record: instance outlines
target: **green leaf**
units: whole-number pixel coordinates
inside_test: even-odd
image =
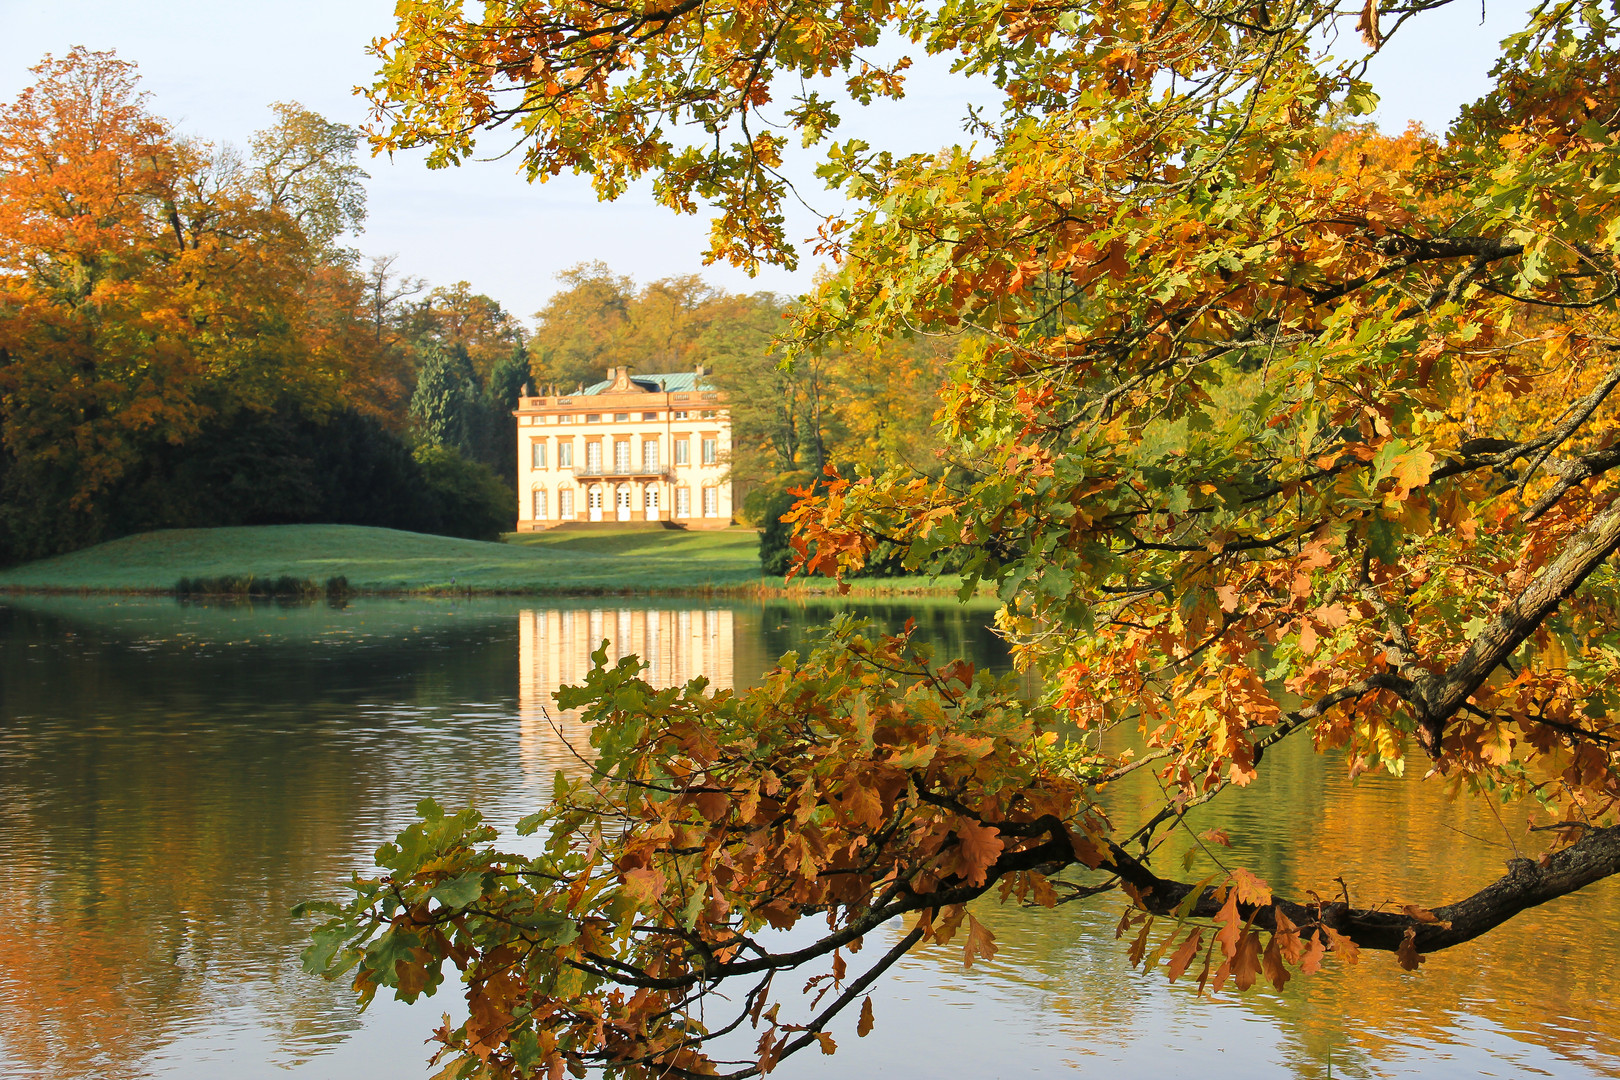
[[[429,891],[429,896],[449,908],[458,909],[466,907],[482,894],[483,870],[472,870],[441,884]]]

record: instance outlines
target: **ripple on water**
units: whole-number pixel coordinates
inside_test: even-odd
[[[430,794],[447,805],[471,803],[505,826],[547,798],[555,769],[577,769],[578,719],[539,709],[557,682],[578,677],[584,654],[601,636],[653,658],[670,679],[695,670],[745,685],[825,611],[790,608],[545,608],[526,601],[357,603],[344,608],[65,599],[0,603],[0,900],[14,916],[0,925],[0,1075],[19,1078],[426,1077],[426,1032],[459,1003],[453,992],[411,1008],[383,1000],[361,1017],[344,991],[304,976],[296,964],[304,932],[286,916],[293,902],[335,890]],[[964,972],[959,948],[935,947],[907,957],[874,994],[878,1028],[864,1041],[842,1023],[837,1071],[898,1077],[1064,1075],[1324,1076],[1331,1056],[1334,1076],[1620,1076],[1620,1028],[1610,974],[1620,965],[1620,896],[1612,885],[1552,904],[1409,975],[1377,956],[1349,979],[1338,972],[1237,998],[1198,999],[1194,987],[1131,971],[1114,933],[1119,904],[1109,900],[1039,912],[981,904],[1001,953]],[[1359,900],[1448,898],[1495,876],[1523,822],[1500,825],[1482,804],[1448,804],[1431,785],[1366,778],[1352,786],[1337,763],[1284,744],[1252,798],[1202,807],[1195,827],[1228,829],[1238,845],[1232,855],[1282,889],[1333,889],[1342,874]],[[878,613],[896,625],[913,613],[941,650],[1004,665],[1005,653],[973,612],[895,607]],[[1141,778],[1109,795],[1112,811],[1128,818],[1158,794]],[[824,1077],[830,1065],[818,1055],[787,1061],[777,1076]],[[1415,865],[1414,896],[1391,895]],[[884,930],[863,957],[896,937]]]

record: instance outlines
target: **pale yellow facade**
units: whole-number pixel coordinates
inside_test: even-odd
[[[667,522],[693,529],[722,529],[732,522],[733,502],[729,470],[732,428],[723,395],[707,380],[701,367],[694,372],[634,375],[629,367],[617,367],[603,381],[572,395],[522,396],[518,410],[518,531],[538,531],[571,522]]]
[[[700,675],[708,679],[712,690],[732,690],[736,684],[734,649],[736,629],[734,612],[726,608],[673,610],[524,610],[519,613],[519,759],[525,773],[547,784],[558,768],[576,775],[585,755],[591,754],[588,729],[577,710],[560,710],[554,696],[559,686],[583,684],[592,666],[591,653],[606,642],[608,665],[632,653],[647,665],[641,677],[658,689],[681,686]]]

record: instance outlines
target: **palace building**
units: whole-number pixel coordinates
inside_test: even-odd
[[[538,531],[568,522],[669,522],[689,528],[719,529],[731,523],[733,500],[729,474],[730,422],[723,395],[707,380],[703,366],[692,372],[632,375],[630,367],[611,368],[608,378],[570,395],[523,396],[515,413],[518,423],[518,531]]]

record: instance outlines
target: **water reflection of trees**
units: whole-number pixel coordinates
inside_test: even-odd
[[[284,1059],[306,1056],[357,1026],[351,997],[296,970],[304,930],[286,916],[293,903],[343,880],[420,797],[435,787],[464,798],[512,790],[510,698],[493,726],[456,719],[516,679],[510,613],[483,626],[393,627],[358,641],[316,644],[300,635],[250,633],[265,626],[284,630],[285,610],[221,613],[213,621],[148,605],[142,618],[90,620],[0,606],[0,790],[0,848],[8,853],[0,895],[11,916],[0,925],[0,1056],[28,1076],[142,1076],[151,1056],[230,1008],[244,1007]]]
[[[357,1026],[347,994],[295,970],[303,932],[284,912],[362,865],[423,795],[482,805],[504,825],[549,794],[550,769],[579,759],[523,761],[523,699],[544,693],[523,654],[523,618],[555,628],[572,619],[579,648],[602,629],[617,653],[644,649],[652,626],[664,683],[701,670],[744,686],[838,609],[832,605],[657,605],[665,617],[603,601],[582,605],[495,601],[467,605],[363,603],[341,612],[317,608],[182,609],[156,600],[119,604],[74,600],[0,605],[0,844],[8,856],[0,896],[13,916],[0,924],[0,1057],[26,1075],[129,1077],[230,1009],[250,1011],[267,1053],[286,1061],[317,1053]],[[1046,912],[989,906],[1003,953],[963,974],[958,950],[930,950],[912,959],[901,977],[930,986],[1010,994],[1071,1048],[1075,1062],[1125,1060],[1135,1046],[1226,1030],[1245,1017],[1275,1043],[1269,1056],[1300,1076],[1322,1075],[1330,1050],[1339,1075],[1379,1075],[1384,1063],[1449,1043],[1458,1054],[1483,1024],[1518,1041],[1526,1066],[1620,1074],[1620,1018],[1610,986],[1620,955],[1620,891],[1612,883],[1523,916],[1477,943],[1433,957],[1419,974],[1402,974],[1387,957],[1369,957],[1352,979],[1335,973],[1218,1004],[1196,1001],[1190,987],[1132,973],[1112,932],[1119,905],[1106,899]],[[1217,801],[1196,811],[1197,828],[1227,828],[1240,845],[1233,856],[1287,889],[1325,888],[1342,872],[1360,901],[1382,901],[1396,870],[1377,856],[1398,847],[1423,896],[1458,895],[1497,875],[1510,850],[1494,817],[1478,802],[1447,803],[1433,784],[1365,777],[1352,789],[1336,764],[1284,743],[1250,799]],[[913,617],[941,652],[1004,667],[1007,654],[986,627],[987,612],[924,604],[868,605],[868,613],[891,629]],[[1108,793],[1112,809],[1128,820],[1159,799],[1148,778]],[[1541,961],[1533,972],[1518,964],[1532,938]],[[978,1018],[1005,1016],[1008,1006],[980,1005]],[[873,1048],[858,1043],[842,1051],[853,1059]],[[894,1031],[896,1044],[911,1044],[916,1032]]]
[[[1220,999],[1275,1026],[1278,1054],[1294,1076],[1323,1076],[1330,1056],[1337,1076],[1377,1076],[1402,1059],[1478,1055],[1480,1068],[1587,1069],[1594,1075],[1620,1075],[1620,1003],[1613,994],[1614,973],[1620,966],[1620,885],[1610,882],[1529,912],[1472,943],[1429,957],[1420,972],[1406,974],[1388,955],[1368,955],[1349,976],[1333,965],[1315,978],[1294,980],[1280,993],[1264,985],[1240,997],[1230,990]],[[1519,822],[1503,823],[1479,797],[1452,802],[1436,780],[1421,782],[1369,775],[1351,784],[1336,758],[1319,758],[1303,745],[1287,746],[1247,799],[1217,800],[1188,815],[1193,829],[1227,829],[1235,842],[1230,861],[1254,868],[1281,890],[1337,895],[1342,875],[1358,904],[1400,903],[1415,898],[1390,892],[1395,881],[1424,898],[1464,895],[1499,876],[1514,844],[1531,857],[1545,845]],[[1177,1015],[1200,1027],[1221,1005],[1196,999],[1196,983],[1167,984],[1161,972],[1146,976],[1130,970],[1113,928],[1124,902],[1101,899],[1048,912],[985,904],[1003,949],[994,974],[1039,988],[1080,1049],[1116,1046],[1143,1036],[1143,1016]],[[1122,821],[1142,820],[1163,802],[1151,779],[1139,776],[1108,793],[1109,810]],[[1501,1046],[1489,1051],[1474,1045],[1483,1029],[1502,1033]],[[1190,845],[1184,834],[1163,849],[1168,866]],[[930,962],[948,970],[960,969],[960,958],[938,950]]]

